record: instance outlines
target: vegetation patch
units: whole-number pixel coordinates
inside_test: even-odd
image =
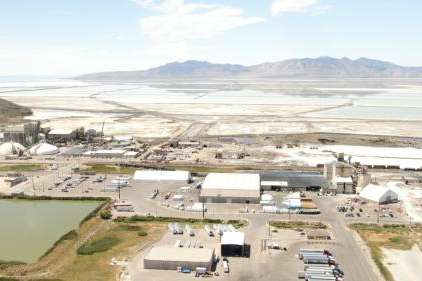
[[[131,223],[142,222],[153,222],[157,223],[158,222],[167,223],[174,222],[192,224],[232,224],[236,228],[240,228],[246,226],[248,222],[245,220],[229,220],[225,221],[220,219],[206,219],[184,218],[171,217],[153,216],[147,216],[136,215],[129,217],[118,217],[114,220],[117,222]]]
[[[105,220],[108,220],[112,218],[112,212],[109,210],[104,210],[100,212],[100,217]]]
[[[328,227],[327,225],[321,222],[315,222],[295,221],[270,221],[270,226],[281,229],[292,229],[296,230],[307,229],[327,229]]]
[[[140,229],[137,234],[139,235],[137,236],[144,237],[142,236],[147,236],[148,234],[144,229]]]
[[[422,227],[418,226],[410,228],[410,226],[398,224],[383,225],[358,223],[356,224],[351,224],[350,228],[356,231],[366,243],[370,250],[372,258],[382,274],[387,281],[394,281],[392,274],[384,264],[383,261],[384,257],[382,252],[382,248],[388,248],[402,250],[410,250],[416,243],[420,248],[422,245]]]
[[[106,174],[133,174],[136,170],[140,169],[135,167],[119,166],[114,165],[98,164],[86,164],[87,167],[78,171],[81,173],[88,172],[92,172]]]
[[[104,252],[112,248],[117,245],[120,241],[120,239],[114,236],[107,236],[100,238],[90,242],[83,244],[82,246],[78,248],[77,253],[80,255],[91,255],[100,252]]]
[[[26,263],[18,261],[6,261],[0,260],[0,270],[2,270],[12,266],[14,266],[26,264]]]
[[[9,164],[5,165],[0,165],[0,172],[26,172],[44,170],[45,168],[45,166],[41,164]]]

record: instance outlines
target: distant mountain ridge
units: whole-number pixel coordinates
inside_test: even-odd
[[[192,78],[422,78],[422,67],[408,67],[395,64],[389,62],[366,58],[361,58],[354,60],[347,58],[318,57],[317,58],[290,59],[277,62],[268,62],[250,66],[246,66],[235,64],[216,64],[204,61],[189,60],[184,62],[173,62],[157,67],[145,70],[125,71],[104,72],[85,74],[75,78],[81,80],[104,81],[139,81],[152,79],[179,78],[183,78],[187,79]]]

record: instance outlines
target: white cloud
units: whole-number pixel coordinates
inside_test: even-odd
[[[302,12],[309,8],[309,7],[314,5],[317,4],[318,0],[274,0],[271,6],[271,13],[273,16],[286,12]]]
[[[261,17],[247,16],[243,10],[239,8],[214,4],[192,3],[187,3],[183,0],[134,0],[143,7],[152,10],[158,14],[146,17],[140,20],[142,33],[148,37],[152,45],[148,52],[159,55],[160,53],[173,56],[173,59],[179,59],[191,51],[190,49],[201,40],[208,39],[224,33],[229,30],[265,21]]]

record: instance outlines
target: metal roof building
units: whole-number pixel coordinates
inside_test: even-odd
[[[202,185],[200,197],[201,201],[212,203],[259,203],[260,199],[260,178],[259,174],[239,173],[209,173],[206,177]]]
[[[178,182],[189,183],[191,179],[191,175],[189,171],[175,171],[153,170],[139,170],[134,173],[133,179],[137,181],[165,181]]]
[[[206,270],[211,270],[213,264],[214,258],[214,249],[200,248],[191,248],[169,247],[153,247],[148,254],[144,257],[144,268],[147,269],[172,270],[176,270],[178,266],[179,267],[186,267],[194,271],[197,267],[203,267],[208,269]]]

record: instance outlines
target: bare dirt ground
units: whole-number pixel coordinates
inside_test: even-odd
[[[418,246],[414,245],[411,250],[402,250],[388,249],[384,248],[382,249],[384,256],[384,262],[387,267],[392,274],[395,280],[406,281],[416,281],[421,280],[419,269],[422,268],[422,253]]]

